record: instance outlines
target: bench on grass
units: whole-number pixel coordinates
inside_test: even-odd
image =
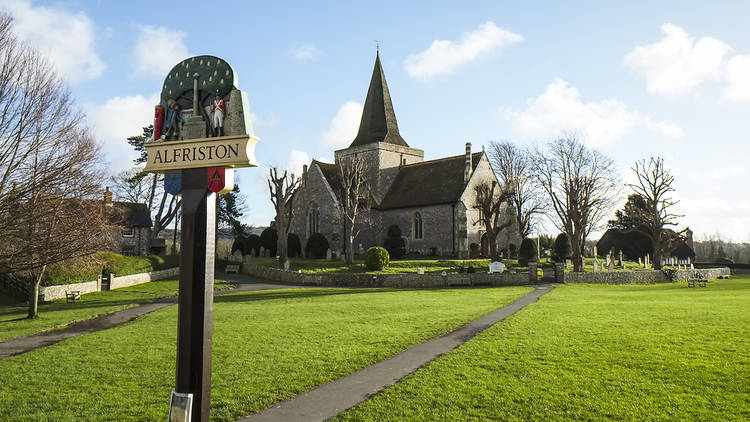
[[[225,269],[225,273],[239,273],[240,265],[238,264],[227,264]]]
[[[79,301],[81,296],[81,292],[79,291],[66,291],[66,303],[70,303],[72,302],[74,303]]]
[[[699,272],[695,274],[695,278],[692,278],[688,279],[688,287],[696,287],[696,285],[702,287],[706,287],[707,280],[703,278],[705,277]]]

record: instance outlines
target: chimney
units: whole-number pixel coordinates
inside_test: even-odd
[[[467,141],[465,152],[465,166],[464,179],[464,183],[468,182],[471,176],[472,172],[472,164],[471,147],[471,143]]]
[[[107,206],[112,206],[112,193],[109,189],[109,187],[106,187],[103,195],[104,199],[104,205]]]

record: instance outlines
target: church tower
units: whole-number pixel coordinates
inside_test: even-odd
[[[422,150],[411,148],[400,135],[391,98],[379,57],[379,53],[376,53],[375,63],[370,83],[364,105],[358,134],[348,148],[335,151],[335,159],[336,165],[348,157],[355,156],[364,160],[368,168],[368,179],[370,183],[372,195],[377,204],[381,202],[397,175],[400,166],[416,163],[423,161],[424,154]]]

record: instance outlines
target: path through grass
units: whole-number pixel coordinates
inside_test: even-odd
[[[28,309],[25,305],[0,306],[0,341],[63,327],[75,322],[88,319],[118,310],[128,308],[152,301],[158,298],[178,295],[178,280],[172,279],[151,282],[110,291],[89,293],[81,296],[80,303],[66,303],[65,298],[39,304],[39,317],[31,320],[27,319]],[[218,280],[215,283],[216,288],[222,289],[230,286],[229,282]]]
[[[340,417],[342,421],[426,420],[750,420],[750,274],[710,283],[707,288],[688,288],[686,283],[641,286],[563,285],[520,312],[423,368],[396,385]]]
[[[369,365],[425,340],[442,334],[508,303],[532,289],[525,287],[420,290],[368,289],[293,289],[239,293],[217,297],[215,305],[212,399],[212,420],[231,421],[301,392]],[[177,310],[174,306],[140,317],[132,323],[79,337],[0,361],[0,420],[29,421],[131,420],[162,420],[166,417],[170,392],[174,385]]]

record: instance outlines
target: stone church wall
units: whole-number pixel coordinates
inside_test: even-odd
[[[316,204],[319,215],[319,232],[325,236],[329,243],[331,250],[338,253],[342,250],[343,238],[343,221],[338,204],[319,167],[313,164],[304,177],[304,187],[298,190],[293,201],[293,214],[290,232],[299,235],[303,251],[311,234],[308,222],[308,215]]]
[[[453,203],[427,206],[397,209],[382,210],[383,230],[381,244],[386,234],[387,228],[394,223],[399,226],[407,242],[407,252],[412,253],[418,252],[423,255],[432,255],[434,250],[435,255],[442,256],[454,255],[454,241],[453,232],[454,228],[453,213]],[[423,239],[415,239],[414,219],[417,212],[421,215],[423,227]]]

